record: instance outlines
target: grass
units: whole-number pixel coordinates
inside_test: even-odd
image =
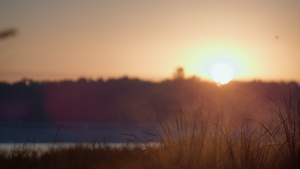
[[[288,169],[295,169],[300,168],[300,101],[299,96],[286,98],[283,102],[270,99],[276,118],[268,122],[263,123],[255,119],[242,119],[237,123],[224,120],[222,109],[214,119],[209,117],[205,112],[200,111],[194,114],[189,114],[180,109],[178,117],[172,121],[166,122],[162,122],[158,117],[157,120],[161,129],[155,133],[145,133],[154,137],[161,144],[150,144],[148,140],[144,140],[128,133],[127,137],[131,137],[138,143],[136,147],[125,146],[116,148],[108,146],[103,146],[93,143],[86,145],[77,145],[73,147],[68,147],[52,148],[48,151],[44,152],[37,150],[30,149],[25,147],[11,150],[8,153],[0,152],[0,169],[13,168],[27,168],[66,169],[70,168],[74,169],[121,168],[178,169]]]

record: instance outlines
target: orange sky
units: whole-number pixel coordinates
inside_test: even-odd
[[[28,0],[1,0],[0,5],[0,31],[12,27],[18,30],[17,36],[0,40],[0,81],[16,81],[25,77],[35,80],[79,79],[79,77],[96,78],[120,77],[124,75],[146,79],[158,80],[171,77],[176,67],[181,66],[185,69],[187,76],[197,75],[204,79],[209,79],[210,69],[214,63],[222,61],[230,64],[235,72],[234,80],[249,80],[258,79],[265,80],[288,81],[293,80],[300,81],[300,0],[253,0],[249,1],[227,0],[172,1],[152,0],[108,0],[90,1],[68,0],[62,1],[54,0],[50,1]]]

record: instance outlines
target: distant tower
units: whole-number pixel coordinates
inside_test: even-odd
[[[183,67],[180,67],[176,68],[176,69],[173,75],[173,79],[178,80],[183,80],[185,77],[184,68]]]

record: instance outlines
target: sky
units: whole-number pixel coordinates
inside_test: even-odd
[[[211,80],[211,67],[220,62],[224,62],[230,65],[234,72],[234,80],[289,81],[293,80],[300,82],[300,0],[294,0],[197,0],[192,1],[140,0],[89,0],[85,1],[75,0],[25,0],[0,0],[0,31],[10,28],[17,29],[17,35],[0,40],[0,81],[13,82],[26,78],[39,81],[46,80],[59,80],[68,79],[75,80],[81,77],[95,79],[127,76],[150,80],[160,80],[171,77],[177,67],[183,67],[187,77],[196,76],[206,80]]]

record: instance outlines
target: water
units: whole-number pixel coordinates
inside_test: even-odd
[[[76,146],[76,144],[74,143],[61,143],[57,144],[45,143],[0,143],[0,150],[7,151],[9,151],[15,149],[17,150],[22,149],[38,150],[45,151],[51,149],[53,146],[53,148],[60,147],[69,147]]]
[[[66,148],[78,146],[88,146],[103,147],[108,146],[106,147],[117,148],[122,148],[124,147],[129,148],[133,148],[138,146],[142,148],[146,146],[142,144],[132,143],[126,143],[122,142],[124,143],[94,143],[96,144],[90,143],[44,143],[0,143],[0,151],[8,153],[12,150],[32,150],[39,151],[40,153],[48,151],[52,149],[61,148]],[[157,142],[150,142],[146,144],[149,145],[154,146],[158,146],[161,145]]]
[[[48,123],[34,122],[13,123],[15,122],[0,122],[0,144],[36,144],[46,143],[44,144],[63,143],[69,144],[80,143],[125,143],[129,140],[134,140],[134,138],[125,134],[132,134],[140,138],[144,139],[151,139],[152,136],[144,133],[155,133],[155,124],[141,124],[119,123],[102,123],[80,122]]]

